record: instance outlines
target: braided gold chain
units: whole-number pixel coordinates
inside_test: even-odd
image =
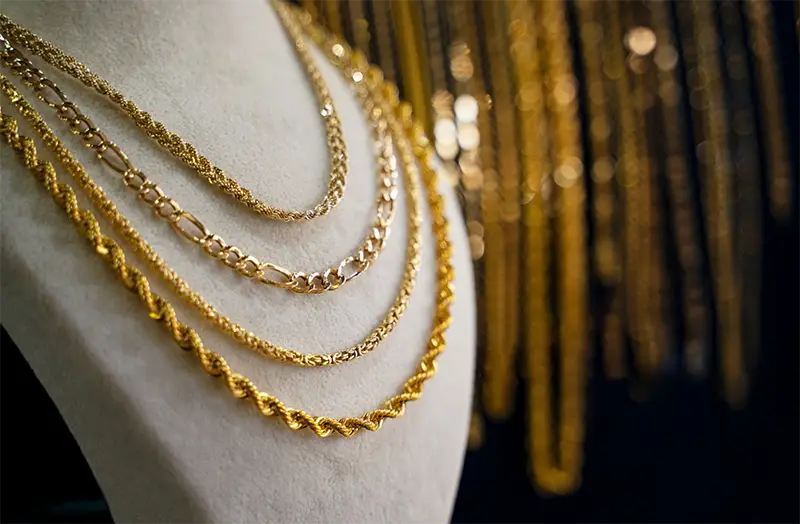
[[[242,186],[204,156],[191,144],[167,129],[165,125],[140,108],[105,80],[94,73],[85,65],[55,46],[15,23],[5,15],[0,14],[0,30],[9,40],[18,43],[56,68],[72,76],[118,105],[128,114],[141,130],[215,186],[251,209],[268,218],[284,221],[301,221],[308,220],[327,214],[338,204],[343,196],[348,168],[348,155],[335,106],[322,76],[317,69],[298,33],[285,26],[294,45],[297,55],[303,66],[318,101],[326,132],[326,139],[330,157],[330,175],[327,192],[323,198],[314,208],[306,210],[294,210],[271,207],[255,197],[250,190]]]
[[[81,136],[86,146],[97,152],[98,159],[123,177],[125,185],[137,193],[141,202],[152,207],[156,215],[172,224],[175,231],[202,248],[205,253],[217,259],[243,276],[261,283],[300,293],[317,294],[338,289],[367,270],[386,246],[394,216],[397,193],[397,160],[394,154],[391,141],[386,133],[386,122],[379,112],[373,111],[374,104],[363,89],[356,89],[374,134],[378,153],[378,196],[376,204],[376,220],[355,255],[348,256],[337,265],[318,272],[292,271],[270,262],[262,262],[252,255],[247,255],[238,247],[228,243],[220,236],[213,233],[193,214],[185,210],[173,199],[165,195],[161,188],[135,166],[118,145],[108,139],[101,129],[72,102],[66,96],[61,89],[30,62],[23,54],[0,35],[0,60],[33,89],[39,98],[56,111],[59,118],[68,123],[71,131]],[[296,34],[298,30],[294,25],[291,33]],[[284,20],[288,26],[292,20]]]
[[[221,330],[250,349],[276,360],[307,367],[329,366],[351,361],[373,350],[393,331],[406,309],[415,284],[421,257],[421,215],[419,189],[417,179],[418,170],[414,158],[413,148],[399,126],[391,124],[391,110],[383,106],[387,103],[381,99],[382,79],[368,73],[381,71],[369,68],[366,61],[352,62],[351,53],[345,43],[337,41],[325,48],[341,67],[357,64],[343,72],[355,89],[363,92],[363,100],[374,99],[376,118],[386,118],[389,125],[387,132],[396,139],[406,181],[405,192],[408,199],[408,241],[406,265],[395,301],[381,321],[363,341],[347,349],[323,354],[304,353],[284,348],[257,336],[221,313],[179,276],[139,234],[129,221],[117,208],[36,112],[5,77],[0,78],[0,86],[54,152],[59,160],[92,200],[97,207],[124,237],[181,297]]]
[[[430,208],[432,227],[435,239],[437,289],[431,334],[424,353],[414,373],[404,384],[401,392],[384,402],[382,406],[359,417],[335,418],[311,415],[301,410],[288,407],[276,398],[259,390],[250,380],[232,370],[222,356],[205,347],[196,331],[179,320],[173,308],[167,300],[151,291],[147,278],[134,266],[126,262],[124,251],[115,241],[103,235],[93,213],[79,206],[74,192],[68,185],[58,182],[54,166],[39,157],[33,140],[19,134],[17,120],[3,112],[0,132],[8,144],[23,157],[26,166],[75,225],[76,229],[90,242],[96,252],[116,273],[125,287],[136,293],[146,307],[150,317],[160,322],[170,333],[178,346],[194,355],[208,374],[221,377],[233,396],[251,400],[263,416],[278,417],[292,430],[308,428],[321,438],[336,433],[349,437],[364,429],[375,432],[385,420],[402,416],[406,404],[421,397],[423,384],[436,374],[436,359],[445,349],[445,332],[451,323],[450,306],[452,302],[454,270],[451,264],[452,248],[448,238],[449,225],[444,211],[445,202],[437,187],[437,173],[430,167],[433,151],[421,125],[413,121],[410,105],[397,99],[397,87],[384,81],[373,85],[374,93],[381,92],[386,117],[390,127],[401,135],[407,145],[413,142],[413,154],[419,162]],[[359,53],[351,53],[347,45],[311,24],[310,18],[302,17],[304,27],[325,50],[329,57],[349,76],[368,68],[365,60]],[[5,95],[19,107],[28,107],[28,113],[35,112],[6,79],[1,74]],[[53,140],[54,135],[42,134],[46,126],[39,116],[37,130],[60,159],[64,153]],[[331,42],[344,48],[342,56],[331,55]],[[371,67],[368,76],[377,79],[381,71]]]

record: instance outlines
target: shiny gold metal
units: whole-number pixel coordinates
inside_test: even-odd
[[[378,195],[376,203],[376,217],[367,236],[354,255],[325,270],[310,272],[289,270],[270,262],[262,262],[210,231],[194,216],[169,197],[152,181],[132,164],[128,157],[51,81],[18,50],[0,35],[0,60],[36,92],[37,96],[53,108],[61,119],[68,123],[72,132],[81,136],[87,146],[97,152],[98,158],[122,176],[127,186],[137,192],[142,202],[152,207],[157,216],[175,225],[189,215],[196,224],[198,235],[187,235],[180,227],[175,230],[203,249],[205,253],[217,259],[240,274],[257,282],[303,294],[318,294],[338,289],[364,272],[375,262],[385,246],[389,237],[394,216],[397,193],[397,161],[390,138],[386,132],[386,123],[363,89],[359,91],[364,111],[375,139],[378,168]],[[299,39],[298,28],[286,19],[290,34]]]
[[[326,138],[331,161],[330,177],[326,194],[314,208],[306,210],[294,210],[275,208],[264,203],[199,152],[195,147],[167,128],[80,62],[48,42],[10,20],[7,16],[0,14],[0,32],[9,40],[25,48],[34,55],[40,57],[54,67],[77,79],[118,105],[130,116],[141,130],[219,189],[251,209],[268,218],[284,221],[301,221],[308,220],[327,214],[338,204],[343,196],[348,168],[348,158],[339,119],[333,101],[321,75],[314,64],[301,39],[290,33],[298,57],[307,73],[309,81],[317,98],[326,132]]]
[[[139,270],[127,262],[122,248],[114,241],[103,234],[93,213],[79,206],[75,194],[69,186],[58,182],[53,165],[41,159],[32,140],[19,134],[16,120],[3,110],[1,132],[6,142],[22,156],[28,168],[86,239],[117,274],[125,287],[135,292],[146,306],[149,316],[163,324],[172,335],[177,345],[193,354],[208,374],[221,377],[234,397],[250,399],[263,416],[277,416],[292,430],[309,428],[321,438],[336,433],[349,437],[364,429],[376,432],[385,420],[402,416],[407,403],[421,397],[423,384],[436,374],[436,358],[445,348],[445,333],[451,322],[450,307],[453,297],[453,268],[450,262],[452,248],[448,238],[448,224],[444,212],[444,199],[438,191],[436,174],[429,163],[433,153],[421,127],[412,120],[410,111],[397,100],[389,97],[380,101],[392,130],[400,135],[398,148],[410,154],[405,157],[420,163],[432,217],[437,265],[437,289],[432,331],[425,352],[413,374],[405,383],[400,393],[386,401],[380,407],[361,416],[336,419],[323,416],[313,416],[301,410],[287,407],[275,397],[261,391],[247,378],[233,371],[222,356],[205,347],[196,331],[178,319],[172,306],[164,299],[150,290],[149,282]],[[35,111],[7,79],[1,77],[4,93],[33,124],[36,130],[60,160],[91,182],[83,170]],[[323,46],[333,38],[308,21],[303,19],[304,29]],[[328,58],[341,67],[346,76],[352,77],[352,67],[361,67],[328,52]],[[373,94],[376,98],[386,91],[397,90],[390,84],[373,85]],[[102,194],[102,190],[95,185],[95,194]]]
[[[200,295],[193,290],[152,248],[120,212],[51,131],[43,123],[35,111],[21,111],[46,137],[45,142],[58,144],[59,159],[67,170],[87,193],[96,206],[143,257],[186,302],[198,309],[202,315],[231,337],[255,351],[274,359],[297,365],[313,367],[334,365],[352,360],[375,349],[394,328],[408,305],[419,268],[421,252],[421,222],[419,192],[415,176],[417,170],[410,147],[402,142],[396,131],[386,130],[397,138],[407,182],[405,188],[409,203],[408,221],[409,233],[406,267],[395,302],[379,325],[360,343],[348,349],[324,354],[307,354],[284,348],[258,337],[218,311]],[[347,78],[362,100],[374,99],[373,105],[383,104],[374,92],[381,83],[357,82],[353,79],[354,69],[350,69]],[[146,185],[147,180],[125,163],[128,157],[121,157],[115,161],[121,163],[118,168],[127,168],[126,183],[135,187],[149,187],[149,194],[156,193],[159,198],[165,196]],[[196,225],[200,222],[193,218],[182,222],[181,233],[190,238],[205,231]],[[337,269],[352,279],[359,270],[358,260],[350,256]],[[333,50],[341,48],[339,60],[349,59],[349,48],[336,38],[325,51],[336,57]],[[289,274],[276,265],[264,266],[265,278],[289,278]],[[14,100],[18,98],[21,105],[24,101],[11,83],[4,79],[2,88]],[[253,271],[256,266],[252,259],[246,259],[243,271]],[[384,106],[373,108],[389,120],[390,114]],[[237,251],[237,255],[241,261],[244,254]],[[160,210],[177,205],[173,202]],[[288,10],[280,3],[278,10]],[[363,64],[362,70],[366,71],[367,65]],[[96,129],[87,124],[87,129]]]

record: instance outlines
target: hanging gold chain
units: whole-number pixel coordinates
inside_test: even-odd
[[[724,36],[724,52],[726,59],[726,76],[731,84],[731,106],[732,169],[735,181],[734,208],[732,214],[735,219],[733,227],[736,253],[739,276],[739,316],[742,327],[742,339],[744,362],[748,369],[754,369],[757,364],[761,343],[761,308],[763,244],[762,237],[762,202],[761,175],[758,159],[758,148],[755,132],[755,117],[753,101],[750,95],[753,85],[748,71],[746,53],[740,9],[744,5],[736,0],[723,0],[720,7]]]
[[[791,216],[792,181],[787,149],[782,96],[781,77],[775,48],[772,9],[770,0],[751,0],[743,3],[750,25],[752,48],[755,54],[755,68],[757,90],[760,101],[760,110],[762,117],[762,127],[766,136],[766,152],[769,202],[772,215],[781,220],[786,220]]]
[[[269,262],[262,262],[212,232],[192,213],[183,209],[177,201],[164,194],[163,190],[146,175],[135,167],[129,158],[77,105],[70,101],[63,91],[0,35],[0,60],[34,90],[38,98],[55,110],[60,119],[69,124],[70,130],[82,138],[86,146],[97,152],[98,159],[115,172],[121,175],[126,186],[137,194],[141,203],[151,206],[157,216],[171,224],[175,231],[202,248],[204,252],[250,280],[299,293],[317,294],[338,289],[366,271],[385,247],[390,233],[390,226],[394,217],[398,175],[391,141],[386,134],[386,121],[375,117],[371,102],[362,98],[365,112],[375,138],[378,161],[378,191],[376,220],[356,254],[346,258],[337,265],[320,272],[292,271]]]
[[[534,418],[534,478],[540,488],[550,493],[561,494],[574,491],[580,483],[583,453],[585,388],[590,340],[588,325],[588,288],[586,258],[585,195],[577,91],[570,52],[570,37],[566,17],[566,2],[562,1],[532,2],[546,59],[545,80],[547,110],[550,116],[550,132],[553,137],[553,180],[556,188],[554,208],[556,233],[555,251],[556,259],[556,290],[558,318],[560,393],[560,407],[558,419],[558,445],[554,445],[551,428],[551,367],[548,347],[540,347],[533,352],[532,376],[528,379],[540,384],[538,391],[542,396],[531,414]]]
[[[151,291],[148,280],[137,268],[127,262],[122,248],[115,242],[102,234],[95,216],[89,211],[79,207],[75,194],[69,186],[58,182],[53,165],[39,158],[33,140],[19,134],[16,119],[2,112],[2,134],[7,143],[24,158],[26,166],[73,222],[77,229],[92,245],[95,251],[115,271],[126,288],[135,292],[145,305],[150,316],[164,325],[181,348],[193,353],[208,374],[221,377],[234,397],[250,399],[263,416],[278,416],[291,430],[310,428],[317,436],[326,437],[335,432],[348,437],[363,429],[374,431],[380,429],[384,420],[401,416],[407,403],[421,398],[423,383],[435,375],[437,357],[445,348],[444,334],[451,322],[450,307],[453,297],[453,268],[450,262],[452,248],[448,238],[448,223],[444,213],[444,198],[438,193],[436,172],[429,166],[433,153],[421,127],[412,120],[410,108],[391,96],[397,89],[390,84],[371,85],[375,97],[381,93],[389,96],[380,101],[392,130],[402,137],[401,143],[408,145],[413,141],[413,154],[422,167],[422,177],[426,186],[435,240],[437,267],[437,289],[432,331],[426,350],[412,376],[407,380],[399,394],[386,401],[381,407],[362,416],[337,419],[323,416],[313,416],[301,410],[287,407],[275,397],[261,391],[247,378],[233,371],[222,356],[206,348],[196,331],[180,321],[171,305],[163,298]],[[368,64],[351,64],[351,53],[345,43],[313,26],[307,26],[306,30],[317,40],[331,60],[340,67],[345,75],[352,78],[353,73],[363,71]],[[25,101],[20,104],[21,94],[7,93],[13,103],[36,113]],[[334,55],[331,48],[338,44],[346,49],[342,57]],[[11,84],[2,76],[4,86]],[[57,156],[64,154],[54,147]],[[48,136],[44,141],[53,145]]]
[[[547,472],[536,473],[543,456],[550,465],[552,413],[552,390],[549,378],[552,322],[551,323],[549,285],[551,273],[549,267],[552,256],[550,246],[550,195],[552,188],[549,154],[550,148],[546,109],[539,39],[539,30],[534,22],[531,2],[507,0],[509,18],[514,21],[510,31],[511,49],[510,57],[516,81],[520,127],[519,131],[522,160],[523,200],[522,213],[524,234],[522,283],[524,292],[524,308],[525,376],[527,388],[527,417],[530,469],[537,483]]]
[[[244,205],[268,218],[285,221],[297,221],[308,220],[327,214],[338,204],[343,196],[348,168],[348,156],[338,116],[334,104],[324,80],[314,64],[301,38],[287,29],[319,104],[326,131],[326,140],[330,155],[330,178],[326,195],[314,208],[302,211],[282,209],[269,206],[253,196],[250,190],[242,186],[204,156],[191,144],[172,132],[116,89],[72,56],[66,54],[55,46],[13,22],[6,16],[0,13],[0,32],[11,41],[22,45],[35,55],[40,57],[54,67],[75,78],[121,107],[146,134],[226,194],[236,199]]]
[[[613,125],[611,118],[611,90],[606,85],[606,80],[603,72],[604,60],[602,12],[599,3],[592,0],[579,0],[576,5],[580,26],[580,40],[583,59],[588,105],[588,128],[590,137],[592,196],[592,213],[594,229],[593,251],[593,262],[599,280],[606,288],[609,299],[608,311],[602,316],[603,348],[603,364],[606,377],[613,379],[621,378],[625,373],[623,350],[624,340],[620,315],[622,296],[619,283],[621,279],[618,240],[616,236],[616,168],[612,145]]]
[[[655,62],[658,69],[657,75],[663,128],[667,188],[672,210],[671,215],[677,250],[677,256],[682,275],[681,288],[684,330],[684,351],[685,365],[692,374],[698,376],[705,373],[710,342],[706,297],[703,285],[701,240],[696,225],[697,218],[693,208],[694,195],[690,183],[684,139],[684,124],[680,117],[682,95],[677,70],[679,58],[670,27],[672,17],[666,2],[662,0],[650,2],[657,44]]]
[[[362,342],[348,349],[324,354],[307,354],[284,348],[258,337],[218,311],[182,279],[141,236],[103,191],[88,175],[33,108],[29,106],[8,80],[4,79],[1,84],[4,91],[15,103],[23,114],[40,133],[67,170],[87,193],[97,207],[126,239],[178,294],[225,333],[249,348],[271,358],[296,365],[311,367],[335,365],[353,360],[373,350],[393,331],[408,305],[419,268],[421,253],[421,220],[419,194],[416,178],[417,169],[409,146],[404,143],[396,132],[391,131],[397,139],[402,161],[404,165],[405,189],[409,201],[408,212],[409,235],[406,266],[398,294],[393,305],[379,324]],[[365,79],[365,66],[360,77],[354,73],[347,77],[356,90],[366,90],[371,87]],[[343,54],[348,49],[341,43],[330,52]],[[373,110],[389,118],[387,112],[376,106]],[[360,98],[366,100],[371,95],[363,93]],[[279,4],[278,10],[286,8]],[[359,83],[354,78],[361,78]]]
[[[738,279],[734,265],[732,238],[731,196],[730,183],[732,176],[726,133],[728,129],[718,52],[719,44],[711,3],[700,0],[692,0],[694,38],[697,49],[697,75],[699,83],[698,95],[705,141],[700,165],[707,236],[714,290],[719,342],[722,358],[722,373],[724,392],[727,401],[734,406],[741,406],[746,397],[746,381],[741,343],[741,325],[739,315]]]

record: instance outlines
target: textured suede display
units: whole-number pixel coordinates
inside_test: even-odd
[[[174,344],[167,332],[150,320],[136,296],[126,292],[6,145],[2,146],[2,322],[57,405],[91,465],[117,522],[446,522],[449,518],[465,451],[474,364],[475,335],[473,282],[465,234],[454,193],[443,182],[455,251],[456,293],[447,351],[439,358],[439,374],[425,386],[423,398],[377,433],[319,439],[309,432],[292,433],[277,419],[263,419],[249,402],[239,401]],[[324,193],[328,179],[328,155],[315,97],[272,8],[264,1],[4,2],[2,12],[78,58],[198,149],[267,204],[300,208],[312,207]],[[218,191],[147,138],[115,105],[28,55],[142,170],[210,229],[259,258],[293,269],[322,270],[356,250],[373,218],[376,177],[371,137],[359,105],[339,73],[313,50],[342,119],[351,165],[345,197],[330,215],[300,225],[267,221]],[[327,352],[358,343],[380,320],[396,296],[406,257],[406,198],[401,194],[390,243],[369,271],[339,291],[319,296],[300,296],[249,282],[201,252],[140,204],[115,173],[101,165],[48,107],[37,102],[36,107],[140,232],[187,281],[221,311],[265,339],[306,352]],[[427,209],[421,269],[411,304],[395,330],[371,355],[332,369],[303,369],[273,362],[238,345],[199,318],[199,313],[183,304],[123,242],[129,259],[144,270],[151,283],[231,366],[292,407],[336,417],[361,415],[397,392],[416,366],[430,332],[435,285],[435,262]],[[105,233],[119,240],[105,220],[100,220]],[[73,181],[57,164],[59,179]],[[32,101],[30,88],[20,90]],[[26,124],[20,131],[34,137]]]

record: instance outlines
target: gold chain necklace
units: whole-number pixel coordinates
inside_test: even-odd
[[[39,158],[33,140],[18,134],[16,119],[2,112],[2,134],[7,143],[24,158],[27,167],[92,245],[95,251],[118,274],[123,285],[137,294],[145,305],[151,318],[160,321],[169,331],[177,345],[195,355],[207,373],[221,377],[234,397],[250,399],[263,416],[278,416],[290,429],[297,430],[308,427],[318,436],[325,437],[335,432],[350,437],[362,429],[377,431],[385,420],[402,416],[406,403],[420,398],[423,384],[436,373],[436,357],[445,349],[444,333],[451,323],[449,307],[453,298],[453,268],[450,262],[452,247],[448,239],[448,223],[444,213],[444,200],[437,188],[437,176],[430,163],[433,153],[421,126],[412,120],[410,107],[396,98],[396,87],[389,83],[377,82],[379,72],[353,54],[344,42],[311,25],[310,19],[301,18],[304,28],[324,50],[329,57],[351,81],[356,73],[369,73],[367,83],[373,95],[384,110],[390,127],[398,137],[399,145],[420,163],[431,212],[437,263],[437,289],[432,331],[426,350],[413,375],[406,381],[401,392],[388,400],[380,407],[361,416],[337,419],[323,416],[313,416],[301,410],[287,407],[275,397],[260,391],[249,379],[233,371],[222,356],[206,348],[196,331],[179,320],[170,304],[163,298],[151,292],[148,281],[137,268],[127,262],[122,248],[115,242],[102,234],[95,216],[89,211],[79,207],[75,194],[69,186],[58,182],[53,165]],[[3,76],[4,91],[12,102],[19,107],[59,158],[64,158],[58,140],[35,111]],[[333,51],[338,45],[345,51],[340,56]]]
[[[421,219],[418,187],[415,174],[417,170],[411,153],[400,154],[404,164],[405,188],[408,199],[408,215],[409,233],[406,265],[396,300],[377,327],[360,343],[347,349],[325,354],[307,354],[284,348],[258,337],[218,311],[199,294],[194,291],[150,246],[96,184],[51,131],[41,122],[52,146],[59,150],[57,156],[67,170],[88,194],[96,206],[130,243],[178,294],[225,333],[254,351],[277,360],[306,367],[330,366],[350,361],[374,350],[393,330],[406,309],[415,283],[420,264],[421,236]],[[347,77],[363,100],[369,100],[368,87],[363,80],[364,73],[359,77],[354,73],[355,77]],[[9,95],[17,90],[5,78],[2,82],[2,89]],[[377,113],[376,118],[387,117],[386,111],[377,106],[372,109]],[[20,108],[23,115],[31,119],[38,118],[36,111],[24,111]],[[341,44],[332,49],[332,53],[344,53],[345,47]],[[11,98],[22,102],[21,97],[17,94]],[[285,9],[279,4],[278,9]],[[360,82],[354,78],[361,78]]]
[[[249,208],[268,218],[286,221],[297,221],[308,220],[327,214],[337,205],[343,196],[348,168],[348,160],[346,147],[333,101],[321,75],[314,64],[302,41],[291,35],[297,55],[306,70],[308,78],[318,100],[326,131],[326,140],[330,155],[330,176],[327,192],[321,201],[312,209],[300,211],[271,207],[254,197],[251,191],[226,175],[224,171],[213,164],[192,145],[173,133],[104,80],[99,77],[83,64],[37,36],[14,23],[7,16],[0,14],[0,30],[10,41],[24,43],[31,53],[40,57],[56,68],[72,76],[121,107],[145,133],[211,183]]]
[[[338,289],[367,270],[385,247],[394,216],[397,187],[396,159],[389,139],[386,135],[386,122],[375,116],[369,104],[365,105],[365,112],[378,145],[378,195],[375,222],[355,255],[348,256],[337,265],[318,272],[292,271],[270,262],[262,262],[212,232],[193,214],[185,210],[173,199],[165,195],[158,185],[134,166],[126,154],[113,142],[73,103],[66,96],[63,91],[0,35],[0,59],[28,85],[33,87],[38,97],[56,111],[59,118],[68,123],[72,132],[81,136],[87,146],[97,152],[98,158],[114,171],[122,175],[125,185],[137,193],[141,202],[152,207],[156,215],[172,224],[174,229],[192,242],[202,247],[203,251],[248,279],[295,292],[317,294]],[[298,29],[286,19],[287,30],[296,40],[300,37]]]

